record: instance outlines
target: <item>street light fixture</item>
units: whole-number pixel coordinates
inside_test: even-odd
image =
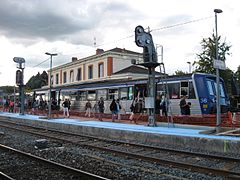
[[[216,77],[217,89],[216,87],[217,98],[216,98],[217,100],[216,104],[217,108],[217,112],[216,116],[217,120],[216,125],[216,133],[219,133],[220,132],[221,118],[221,114],[220,97],[220,85],[219,80],[220,82],[219,77],[219,69],[220,68],[216,67]],[[216,53],[215,58],[217,61],[219,57],[218,56],[218,40],[217,23],[217,14],[219,13],[221,13],[224,12],[220,9],[214,9],[215,17],[215,23],[216,35],[215,39]]]
[[[52,82],[52,56],[57,56],[57,54],[55,53],[50,53],[46,52],[45,54],[50,56],[50,63],[49,78],[49,96],[48,111],[49,109],[48,115],[48,119],[51,119],[51,104],[52,104],[51,100],[51,96]]]

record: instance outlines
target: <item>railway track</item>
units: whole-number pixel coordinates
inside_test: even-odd
[[[71,134],[72,133],[61,132],[54,130],[49,130],[38,128],[22,125],[11,123],[7,125],[6,121],[4,126],[2,121],[0,125],[8,128],[12,128],[34,134],[68,142],[91,148],[109,152],[123,156],[131,158],[140,159],[149,162],[156,163],[182,169],[186,169],[190,171],[198,172],[206,174],[213,174],[229,178],[240,178],[240,160],[234,158],[202,154],[171,149],[149,146],[146,145],[129,143],[110,140],[102,139],[91,136]]]
[[[108,179],[106,178],[77,169],[58,163],[39,157],[19,150],[15,149],[11,147],[0,144],[0,151],[4,154],[5,158],[9,156],[7,164],[8,163],[13,164],[13,163],[17,164],[14,166],[15,170],[20,169],[24,172],[25,170],[25,173],[20,173],[22,174],[26,174],[27,177],[36,177],[42,179],[54,179],[54,177],[56,173],[58,174],[58,178],[64,179],[68,179],[70,177],[74,179],[81,179],[79,178],[88,179],[99,179],[104,180]],[[3,173],[0,175],[5,179],[15,179]],[[12,161],[14,162],[9,162]]]

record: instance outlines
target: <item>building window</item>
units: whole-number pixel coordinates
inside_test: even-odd
[[[64,72],[63,75],[63,83],[67,83],[67,72]]]
[[[55,79],[57,85],[58,83],[59,85],[59,74],[56,74],[56,81]]]
[[[82,69],[80,68],[78,68],[77,72],[77,76],[76,80],[79,81],[83,80],[82,79]]]
[[[70,82],[74,82],[74,71],[72,69],[70,72]]]
[[[91,66],[88,66],[88,79],[93,79],[93,65],[89,65]]]
[[[98,66],[98,76],[99,78],[104,76],[104,64],[103,63],[99,63]]]

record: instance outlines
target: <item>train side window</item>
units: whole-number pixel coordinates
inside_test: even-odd
[[[168,83],[168,87],[170,98],[171,99],[180,99],[180,83],[170,83],[169,85]]]
[[[181,87],[180,94],[181,92],[180,96],[186,95],[187,97],[189,95],[188,88],[188,81],[184,81],[180,83],[181,85],[180,89]]]
[[[108,99],[110,100],[114,99],[118,99],[118,89],[109,89],[108,94]]]
[[[80,91],[79,94],[79,100],[84,101],[86,100],[86,91]]]
[[[124,88],[120,88],[120,99],[123,100],[127,100],[128,98],[128,87],[122,87]]]
[[[214,93],[213,86],[211,81],[207,80],[207,87],[210,95],[214,95]]]
[[[98,101],[102,96],[103,100],[106,100],[107,96],[107,89],[101,89],[97,90],[97,97]]]
[[[96,91],[94,90],[90,90],[89,92],[88,90],[87,99],[93,101],[91,100],[96,100]]]

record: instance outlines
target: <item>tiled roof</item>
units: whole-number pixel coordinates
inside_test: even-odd
[[[119,71],[114,73],[115,74],[120,74],[129,73],[144,74],[148,74],[148,69],[140,66],[138,65],[132,65]],[[156,74],[160,75],[162,73],[156,72]]]

